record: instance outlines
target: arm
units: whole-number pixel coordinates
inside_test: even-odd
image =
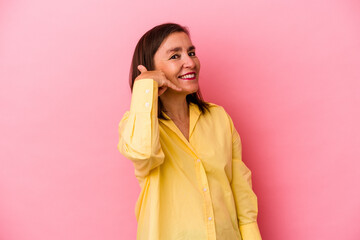
[[[231,185],[235,201],[237,213],[240,232],[243,240],[261,240],[261,235],[257,223],[257,217],[258,211],[257,202],[257,198],[255,194],[252,189],[251,172],[242,161],[242,148],[240,136],[236,130],[230,117],[228,115],[230,122],[231,126],[233,147],[232,152],[232,172],[233,176],[232,178]]]
[[[147,176],[151,170],[162,164],[164,160],[164,156],[159,139],[159,129],[157,113],[158,109],[158,83],[152,79],[141,79],[134,82],[130,111],[126,112],[119,124],[119,137],[118,150],[127,158],[133,162],[135,169],[135,175],[142,178]]]

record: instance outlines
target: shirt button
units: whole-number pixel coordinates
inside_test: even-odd
[[[149,107],[150,103],[149,105],[149,102],[146,102],[145,105],[145,107]]]
[[[147,89],[146,88],[145,93],[149,93],[149,91],[151,90]]]
[[[212,219],[212,217],[209,217],[208,220],[211,221]]]
[[[207,189],[205,188],[203,188],[204,193]]]
[[[200,159],[197,159],[197,162],[200,162]]]

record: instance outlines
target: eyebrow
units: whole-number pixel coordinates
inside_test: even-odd
[[[177,52],[181,50],[181,47],[177,47],[167,50],[167,52],[165,53]],[[189,47],[188,50],[188,51],[195,50],[195,45],[194,47],[193,45]]]

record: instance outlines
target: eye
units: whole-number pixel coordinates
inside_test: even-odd
[[[196,56],[195,52],[189,52],[189,54],[187,55],[192,56]]]
[[[173,57],[172,55],[170,59],[176,59],[180,57],[180,55],[178,54],[174,54]]]

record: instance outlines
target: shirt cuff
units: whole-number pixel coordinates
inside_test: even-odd
[[[240,232],[243,240],[260,240],[262,239],[260,233],[257,222],[252,222],[252,223],[241,225],[240,226]]]
[[[151,112],[154,103],[158,96],[158,83],[152,79],[141,79],[135,81],[133,87],[131,102],[130,111],[133,112]]]

